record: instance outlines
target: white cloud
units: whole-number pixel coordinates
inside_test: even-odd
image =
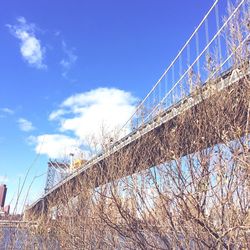
[[[8,182],[8,178],[5,176],[0,176],[0,184],[6,184]]]
[[[4,118],[10,115],[13,115],[14,113],[14,111],[10,109],[5,107],[6,108],[0,108],[0,118]]]
[[[18,23],[17,25],[12,25],[8,24],[7,26],[10,30],[11,34],[12,34],[21,41],[20,44],[20,50],[21,54],[25,61],[26,61],[31,65],[39,69],[45,68],[48,67],[44,64],[45,48],[41,46],[41,44],[40,40],[36,37],[35,32],[35,25],[33,24],[27,23],[26,19],[23,17],[21,17],[17,19]]]
[[[112,131],[117,130],[127,121],[135,109],[136,98],[131,95],[131,93],[121,90],[113,88],[99,88],[88,92],[87,92],[74,95],[68,98],[62,103],[60,108],[50,114],[50,119],[58,119],[60,122],[60,131],[64,132],[69,131],[73,132],[77,137],[83,140],[94,137],[98,140],[103,136],[103,132],[108,133]]]
[[[62,43],[62,48],[65,55],[65,56],[60,62],[60,66],[61,64],[63,72],[62,74],[65,78],[66,77],[68,72],[75,63],[77,59],[77,57],[74,52],[74,50],[73,48],[69,49],[64,41]]]
[[[18,118],[18,123],[20,130],[25,131],[23,132],[28,132],[34,130],[35,128],[32,123],[33,122],[28,121],[27,119],[21,118],[19,120]]]
[[[37,141],[37,137],[36,136],[30,135],[30,136],[26,138],[26,142],[27,144],[32,146],[35,145],[36,145]]]
[[[75,153],[75,150],[79,147],[79,143],[78,140],[65,135],[59,134],[45,134],[37,137],[35,142],[36,144],[36,153],[44,154],[51,158],[59,158],[68,157],[71,152]]]
[[[87,155],[86,149],[95,151],[94,146],[98,147],[95,143],[93,144],[90,140],[94,139],[97,142],[103,142],[103,135],[112,133],[112,131],[117,130],[126,122],[134,111],[137,99],[130,93],[116,88],[99,88],[90,91],[73,95],[63,101],[57,110],[54,110],[50,115],[48,120],[58,122],[58,129],[62,134],[51,134],[41,135],[36,138],[36,151],[38,152],[40,147],[40,152],[54,158],[66,155],[74,148],[82,148]],[[72,137],[63,134],[68,132],[73,133]]]
[[[66,112],[64,109],[59,109],[57,110],[52,112],[49,116],[49,120],[55,120],[60,117],[64,115]]]
[[[8,108],[1,108],[0,110],[4,113],[11,115],[14,114],[14,111]]]

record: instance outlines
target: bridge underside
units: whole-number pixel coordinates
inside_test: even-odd
[[[48,207],[57,204],[60,197],[64,197],[66,190],[68,196],[75,196],[81,192],[82,187],[86,185],[93,188],[141,171],[153,166],[188,155],[220,143],[228,143],[249,133],[249,126],[248,128],[249,116],[250,85],[248,77],[241,79],[237,82],[203,100],[204,92],[204,87],[197,91],[195,95],[202,99],[202,101],[180,113],[170,120],[154,128],[139,138],[95,164],[90,168],[71,179],[65,184],[54,190],[38,202],[26,212],[40,216],[42,212],[46,213]]]

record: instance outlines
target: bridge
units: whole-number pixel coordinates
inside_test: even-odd
[[[244,101],[249,99],[249,77],[250,72],[249,49],[249,25],[242,26],[237,32],[241,32],[239,39],[232,48],[229,47],[230,41],[234,37],[227,34],[232,30],[235,20],[245,9],[245,0],[239,1],[228,16],[222,20],[219,10],[221,1],[217,0],[213,4],[185,44],[163,74],[137,108],[134,113],[119,131],[125,136],[110,145],[106,150],[101,152],[48,191],[41,197],[27,208],[26,213],[39,215],[48,212],[48,206],[57,202],[67,188],[69,195],[73,197],[78,195],[84,182],[89,183],[95,188],[107,183],[161,164],[210,147],[217,144],[235,139],[235,132],[230,129],[232,123],[241,131],[239,136],[244,136],[250,132],[244,130],[248,121],[248,102]],[[147,157],[147,153],[151,152],[151,157]]]

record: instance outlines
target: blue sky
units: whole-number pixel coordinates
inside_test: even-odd
[[[212,0],[175,1],[157,0],[130,0],[122,1],[108,0],[104,1],[90,0],[83,1],[9,0],[0,4],[0,144],[0,181],[7,183],[9,190],[7,200],[8,204],[16,196],[18,188],[18,181],[22,182],[28,168],[32,165],[25,188],[26,190],[34,176],[42,174],[46,172],[48,157],[55,158],[68,153],[65,144],[74,147],[81,145],[82,149],[86,149],[92,135],[100,134],[99,128],[106,126],[108,130],[118,127],[129,117],[138,101],[144,97],[177,53],[212,4]],[[43,192],[45,175],[35,179],[30,193],[29,202],[33,201]],[[42,154],[37,158],[37,152]]]

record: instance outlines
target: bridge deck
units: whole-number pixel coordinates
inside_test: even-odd
[[[226,93],[230,92],[230,88],[235,88],[237,92],[240,88],[240,84],[243,78],[249,75],[249,67],[246,74],[237,69],[233,70],[222,75],[219,79],[213,80],[204,85],[200,90],[192,93],[179,102],[157,116],[152,120],[146,124],[142,125],[138,130],[132,132],[117,142],[110,146],[108,150],[90,160],[86,165],[74,172],[64,180],[55,186],[29,207],[27,211],[42,211],[46,205],[47,201],[56,201],[65,185],[70,185],[72,190],[72,196],[75,192],[78,181],[87,177],[91,171],[97,171],[96,174],[97,177],[94,186],[96,187],[112,180],[108,175],[110,171],[108,164],[110,157],[119,159],[119,154],[129,154],[131,159],[127,161],[127,171],[119,174],[119,169],[116,169],[117,173],[117,178],[132,174],[143,169],[138,169],[138,163],[143,159],[140,159],[140,150],[148,150],[155,153],[155,159],[144,160],[145,168],[153,166],[172,159],[164,156],[173,148],[170,144],[168,136],[169,132],[177,128],[178,132],[175,136],[179,137],[179,150],[178,154],[180,157],[189,153],[196,152],[197,148],[193,143],[197,138],[189,132],[189,135],[183,133],[180,126],[188,126],[192,119],[197,119],[202,124],[201,109],[211,97],[222,91]],[[212,134],[215,132],[211,128],[211,131],[203,131],[206,139],[203,146],[205,148],[215,144],[219,143],[221,139]],[[186,116],[184,124],[178,124],[178,115],[190,112],[192,113]],[[152,137],[158,140],[164,140],[164,149],[157,148],[157,144],[152,141]],[[246,117],[242,117],[238,120],[239,126],[245,125]],[[131,151],[131,148],[136,148],[136,153]],[[244,110],[247,107],[237,107]],[[228,95],[229,99],[235,97]],[[183,151],[184,147],[189,150]],[[224,114],[228,117],[231,114]],[[105,176],[102,178],[99,176]]]

